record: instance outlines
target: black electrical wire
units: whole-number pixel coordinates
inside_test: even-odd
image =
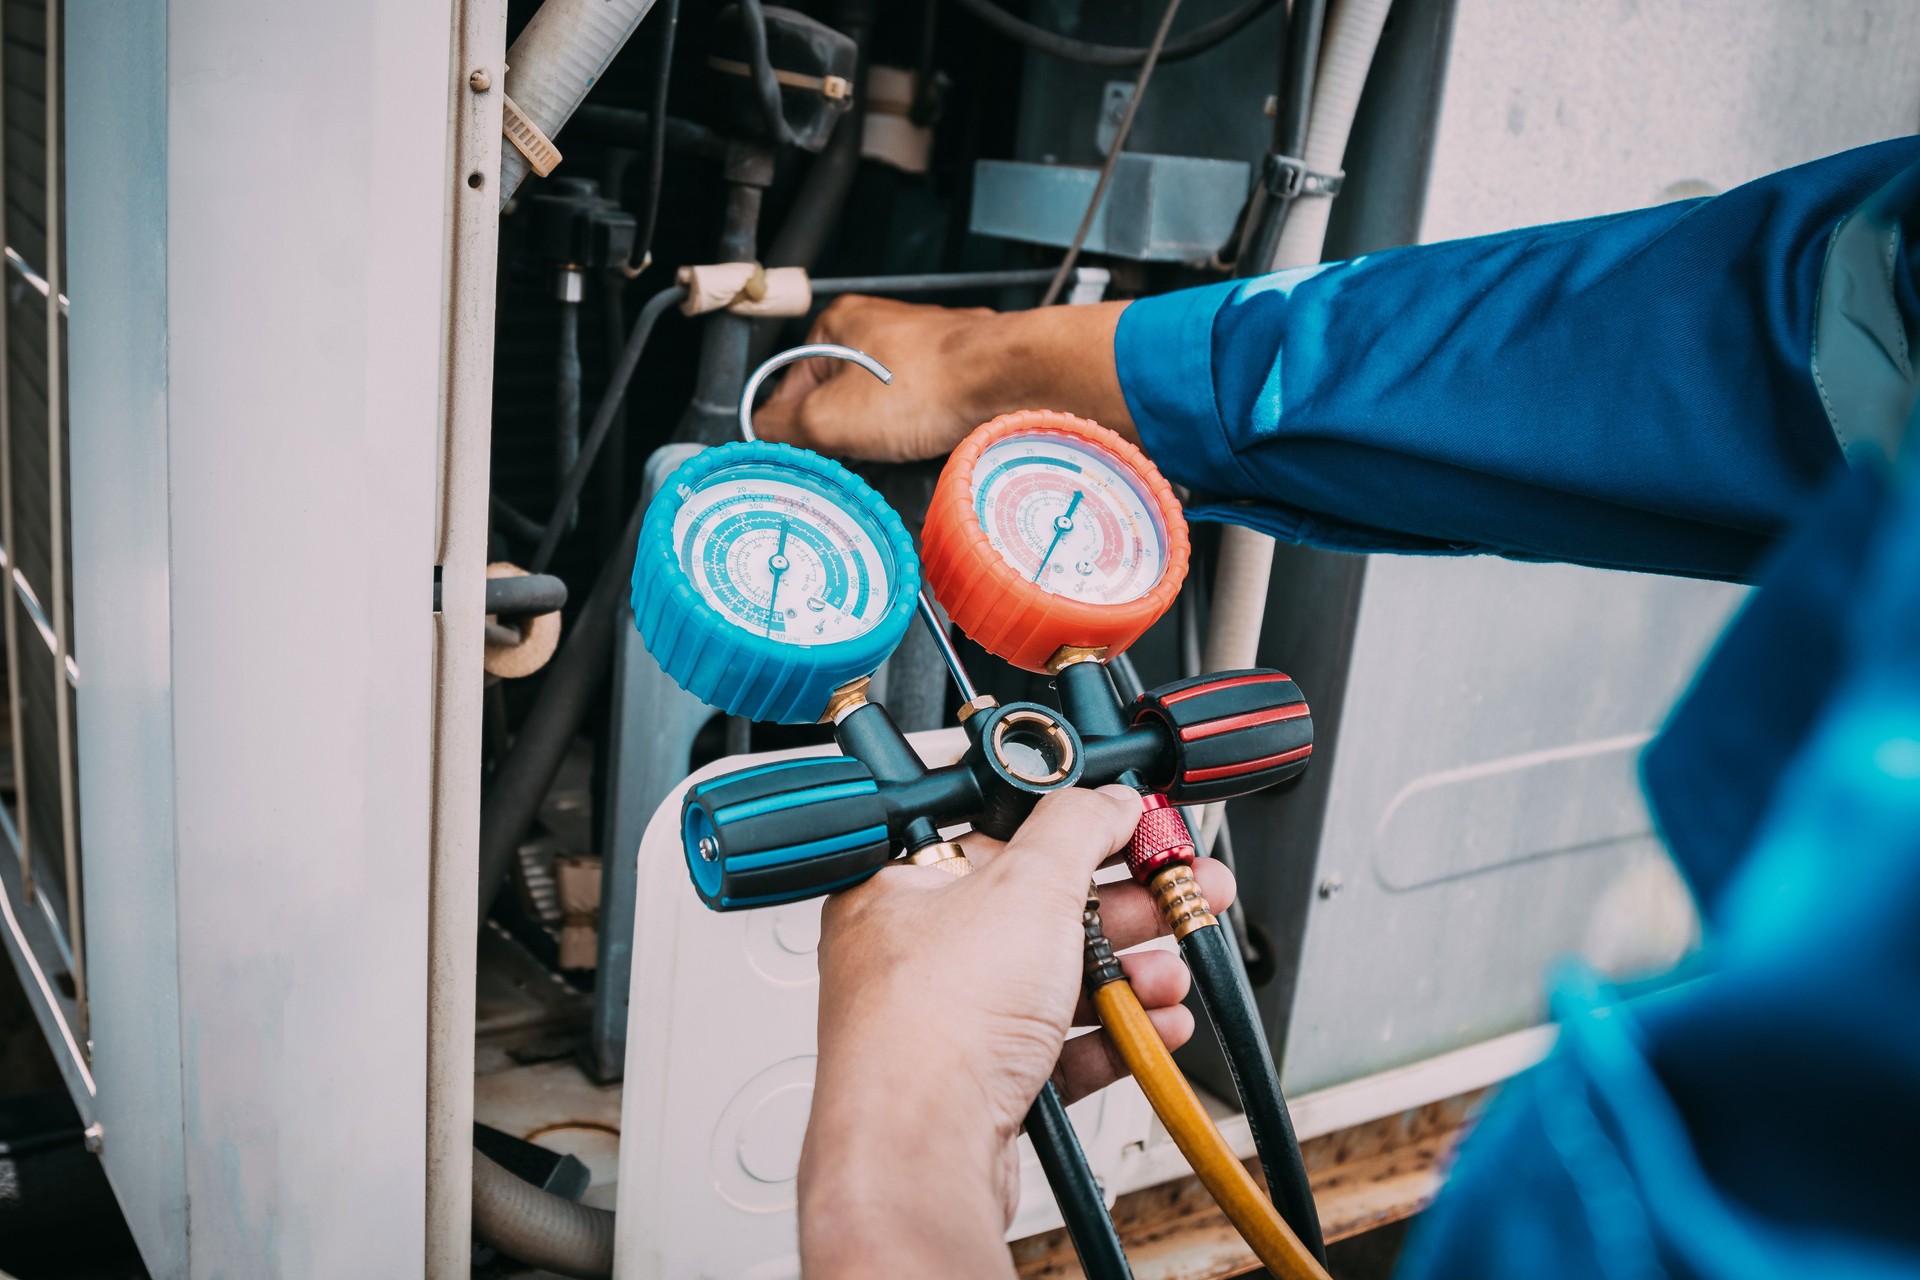
[[[955,0],[958,4],[994,30],[1036,51],[1083,64],[1112,67],[1139,66],[1148,60],[1150,48],[1108,45],[1084,41],[1053,32],[1020,19],[991,0]],[[1194,57],[1227,41],[1271,8],[1277,7],[1281,0],[1250,0],[1239,8],[1203,24],[1167,43],[1160,60],[1172,62]]]
[[[1026,1116],[1025,1128],[1068,1230],[1083,1272],[1091,1280],[1130,1280],[1131,1272],[1121,1241],[1058,1092],[1051,1082],[1045,1084]]]
[[[544,526],[525,515],[496,495],[490,497],[490,509],[496,521],[512,537],[523,542],[537,543],[544,535]]]
[[[1273,1202],[1300,1240],[1324,1266],[1326,1257],[1322,1231],[1297,1138],[1281,1090],[1270,1047],[1230,939],[1222,925],[1216,923],[1193,930],[1181,942],[1182,953],[1194,977],[1195,988],[1222,1047],[1249,1125]]]
[[[656,69],[656,82],[649,127],[648,190],[647,202],[636,242],[635,272],[643,270],[651,263],[651,250],[657,226],[663,191],[668,116],[667,111],[670,79],[679,12],[680,0],[665,0]]]
[[[650,148],[656,112],[630,108],[584,103],[569,119],[565,127],[567,138],[638,149]],[[712,129],[677,116],[666,115],[664,127],[664,142],[667,150],[717,160],[724,158],[727,143],[723,135]]]
[[[526,567],[535,574],[547,569],[566,529],[565,517],[583,489],[595,459],[617,417],[636,367],[659,317],[686,297],[686,288],[675,284],[652,295],[640,310],[603,393],[592,424],[580,444],[578,456],[562,482],[555,507],[542,532],[540,542]]]
[[[1111,180],[1154,69],[1162,55],[1173,20],[1182,0],[1169,0],[1136,78],[1133,91],[1100,170],[1098,179],[1070,245],[1038,306],[1050,306],[1057,300],[1073,270]]]

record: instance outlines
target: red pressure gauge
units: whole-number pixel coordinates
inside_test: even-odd
[[[951,456],[936,486],[922,534],[926,583],[957,625],[988,652],[1029,671],[1050,672],[1063,651],[1096,651],[1104,659],[1125,650],[1172,605],[1188,570],[1189,542],[1185,519],[1170,486],[1136,446],[1093,422],[1059,412],[1028,410],[1004,415],[976,429]]]

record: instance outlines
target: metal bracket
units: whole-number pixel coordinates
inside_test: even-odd
[[[1305,161],[1296,157],[1269,154],[1263,162],[1262,181],[1269,193],[1277,198],[1289,201],[1308,196],[1332,197],[1337,195],[1343,186],[1345,175],[1343,170],[1321,173],[1309,169]]]

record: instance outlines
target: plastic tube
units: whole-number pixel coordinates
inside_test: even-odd
[[[655,0],[546,0],[508,50],[504,91],[521,113],[550,138],[557,134],[652,7]],[[499,203],[504,208],[530,170],[525,157],[510,143],[502,148]]]
[[[1211,1121],[1205,1109],[1176,1066],[1129,984],[1122,980],[1099,986],[1092,999],[1108,1036],[1184,1157],[1239,1233],[1276,1280],[1331,1280],[1326,1272],[1289,1229]]]
[[[564,1276],[590,1280],[610,1280],[613,1273],[615,1215],[609,1211],[579,1204],[526,1182],[476,1149],[473,1153],[473,1233],[477,1239],[517,1261]]]
[[[1390,0],[1338,0],[1328,16],[1303,159],[1311,171],[1330,173],[1340,169],[1365,81],[1390,7]],[[1274,546],[1272,538],[1241,526],[1228,524],[1222,532],[1204,662],[1210,672],[1254,667],[1266,604]],[[1277,269],[1317,264],[1323,249],[1331,203],[1328,198],[1310,198],[1293,202],[1270,267]],[[1202,847],[1209,847],[1221,821],[1222,805],[1209,805],[1201,835]]]

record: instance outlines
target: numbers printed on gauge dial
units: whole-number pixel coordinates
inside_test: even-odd
[[[1023,577],[1048,592],[1097,604],[1116,604],[1138,599],[1153,589],[1165,570],[1167,536],[1155,503],[1131,471],[1094,442],[1062,433],[1035,431],[1008,436],[987,448],[973,465],[973,511],[994,550]]]
[[[749,463],[716,471],[685,497],[674,519],[673,536],[679,565],[704,600],[732,624],[782,643],[807,646],[830,644],[864,635],[885,617],[890,605],[893,568],[881,534],[829,478]]]

